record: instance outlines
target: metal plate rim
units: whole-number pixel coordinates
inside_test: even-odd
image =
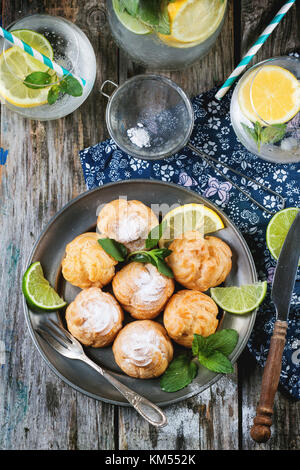
[[[254,280],[258,280],[255,264],[249,248],[243,236],[240,231],[224,212],[213,203],[206,198],[192,190],[176,185],[175,183],[163,182],[159,180],[137,179],[130,179],[106,184],[85,192],[72,199],[59,210],[49,221],[41,232],[32,249],[26,263],[26,267],[30,265],[36,249],[44,236],[52,225],[68,208],[79,200],[94,192],[101,191],[102,188],[139,183],[154,184],[175,188],[190,194],[202,199],[215,208],[215,210],[223,216],[225,220],[229,220],[237,235],[242,243],[247,255]],[[89,392],[74,384],[60,373],[53,365],[40,347],[38,342],[30,319],[29,310],[24,295],[23,298],[23,310],[27,326],[31,337],[36,348],[43,359],[55,375],[78,392],[102,402],[125,407],[132,407],[129,403],[103,398],[98,395]],[[197,395],[201,393],[219,380],[224,374],[217,374],[211,380],[197,390],[194,390],[184,396],[156,403],[157,405],[162,407],[177,403]],[[254,325],[258,308],[251,315],[250,323],[247,335],[245,335],[239,348],[231,358],[232,363],[234,364],[246,346]]]

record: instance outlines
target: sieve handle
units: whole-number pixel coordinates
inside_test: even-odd
[[[109,95],[103,91],[103,90],[106,85],[106,84],[110,83],[112,85],[116,88],[117,88],[120,86],[114,82],[110,80],[105,80],[102,84],[100,90],[101,94],[109,99],[110,97],[110,95]]]

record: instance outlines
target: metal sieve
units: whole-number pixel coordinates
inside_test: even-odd
[[[146,160],[159,160],[174,154],[186,146],[201,158],[219,174],[233,186],[241,192],[251,201],[267,213],[272,214],[278,210],[277,207],[273,212],[267,209],[257,201],[244,189],[239,186],[220,169],[220,165],[230,171],[260,187],[265,191],[275,196],[278,200],[278,205],[282,210],[286,204],[284,198],[278,193],[246,175],[230,167],[216,158],[201,151],[189,142],[194,124],[194,114],[191,102],[183,90],[171,80],[163,76],[151,74],[145,74],[136,76],[128,80],[120,86],[109,80],[104,81],[100,90],[103,95],[108,98],[108,104],[106,110],[106,123],[110,135],[120,149],[132,156]],[[115,88],[110,96],[103,91],[108,83]]]
[[[128,154],[143,159],[156,160],[172,155],[186,145],[193,129],[194,121],[193,109],[190,100],[179,86],[168,78],[162,76],[146,74],[133,77],[120,86],[107,79],[102,85],[101,93],[108,98],[108,104],[106,110],[106,123],[110,135],[119,147]],[[108,82],[116,88],[110,96],[102,91]]]

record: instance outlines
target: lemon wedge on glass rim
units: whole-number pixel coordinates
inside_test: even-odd
[[[245,79],[241,84],[238,94],[238,101],[242,112],[250,121],[254,122],[258,121],[263,125],[281,124],[285,123],[294,117],[300,111],[300,83],[292,73],[282,67],[275,65],[264,65],[253,70]]]
[[[0,95],[7,101],[15,106],[24,108],[43,105],[47,103],[47,98],[49,87],[34,89],[26,87],[23,82],[27,75],[37,71],[52,73],[55,80],[55,74],[45,65],[25,52],[17,46],[12,46],[0,55]],[[31,30],[14,30],[13,34],[52,60],[53,58],[53,50],[48,40],[43,35]]]
[[[159,34],[160,39],[173,47],[191,47],[206,40],[210,36],[214,33],[222,21],[226,7],[227,0],[177,0],[168,4],[168,11],[171,29],[171,35],[165,35]]]
[[[168,247],[173,240],[182,236],[186,231],[198,231],[203,235],[217,231],[224,228],[224,223],[218,214],[208,207],[202,204],[190,203],[177,207],[166,214],[162,221],[162,225],[164,228],[162,236],[159,241],[160,248]]]

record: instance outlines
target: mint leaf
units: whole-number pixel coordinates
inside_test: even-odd
[[[120,243],[113,239],[107,238],[101,238],[97,240],[99,241],[98,242],[105,251],[111,256],[118,261],[124,261],[127,255],[127,248],[121,243]]]
[[[57,100],[59,96],[60,92],[60,87],[56,85],[53,85],[50,89],[47,96],[48,104],[50,105],[54,104]]]
[[[163,222],[152,229],[149,233],[145,243],[146,249],[151,249],[155,247],[158,243],[162,235],[165,230],[167,223],[165,220],[164,222]]]
[[[61,91],[72,96],[77,97],[81,96],[83,92],[83,88],[79,81],[74,77],[70,75],[68,76],[67,76],[61,81],[60,86]]]
[[[199,353],[204,354],[202,355],[209,356],[213,351],[213,349],[209,347],[209,346],[207,342],[207,338],[197,334],[194,334],[194,336],[192,346],[192,351],[195,356],[198,356]]]
[[[126,9],[129,14],[135,17],[136,17],[138,10],[139,4],[139,0],[120,0],[120,6],[124,9]]]
[[[196,377],[198,368],[196,363],[192,361],[190,357],[186,355],[180,355],[172,361],[162,376],[160,380],[160,385],[163,391],[170,392],[174,392],[180,390],[185,387],[192,382],[192,380]]]
[[[198,355],[198,359],[201,365],[210,370],[217,373],[222,373],[224,374],[231,373],[235,370],[234,369],[231,363],[227,357],[219,351],[215,350],[213,353],[208,356],[206,356],[200,353]]]
[[[148,252],[140,251],[142,252],[134,252],[129,254],[127,259],[131,261],[143,263],[152,263],[152,259]]]
[[[146,24],[152,27],[157,26],[159,25],[159,21],[160,1],[158,0],[151,0],[151,2],[148,1],[150,0],[140,0],[139,3],[138,13],[137,14],[138,18]]]
[[[220,352],[226,356],[229,356],[235,348],[238,342],[239,336],[236,330],[232,329],[224,329],[219,331],[218,331],[211,335],[206,338],[206,347],[210,350],[215,350]]]
[[[241,123],[242,126],[245,131],[250,137],[251,138],[257,143],[258,143],[258,137],[256,132],[255,129],[250,127],[243,123]]]
[[[160,11],[159,12],[159,23],[156,29],[156,31],[162,34],[168,35],[171,34],[170,21],[168,10],[168,0],[166,0],[162,2]]]
[[[284,137],[286,130],[286,124],[275,124],[264,128],[261,132],[261,142],[262,144],[271,143],[275,143],[279,141]]]
[[[159,259],[157,259],[156,264],[156,266],[159,272],[164,275],[170,278],[174,278],[174,276],[173,272],[170,267],[166,264],[166,262]]]
[[[32,74],[27,75],[23,82],[26,87],[33,89],[39,89],[48,86],[51,82],[51,76],[50,74],[46,72],[37,71],[35,72],[30,73]]]

